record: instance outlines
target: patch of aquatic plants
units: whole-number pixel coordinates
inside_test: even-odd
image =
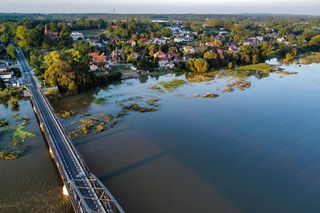
[[[154,91],[157,91],[162,93],[166,92],[159,86],[157,85],[153,85],[147,88]]]
[[[251,82],[244,79],[238,79],[233,82],[234,83],[227,84],[224,90],[226,92],[230,92],[234,91],[234,89],[235,87],[239,89],[239,90],[243,90],[247,89],[251,87]]]
[[[271,70],[273,66],[268,64],[262,63],[260,64],[255,64],[243,66],[241,66],[237,68],[236,67],[236,71],[259,71],[265,74],[268,74]]]
[[[133,103],[122,107],[122,110],[129,112],[130,111],[140,112],[142,113],[149,112],[153,112],[157,111],[157,109],[153,107],[148,107],[140,106],[140,105],[136,103]]]
[[[298,73],[296,72],[283,71],[279,70],[280,71],[276,71],[272,73],[283,75],[294,75]]]
[[[75,113],[74,111],[73,111],[62,111],[58,114],[61,118],[65,119],[69,119],[76,114]]]
[[[193,97],[198,98],[202,98],[213,99],[219,97],[219,95],[212,93],[209,92],[204,95],[194,94]]]
[[[129,112],[139,112],[141,113],[154,112],[158,110],[159,104],[160,99],[155,97],[145,98],[141,96],[134,96],[117,102],[117,103],[121,109],[119,112],[114,115],[110,114],[101,113],[96,115],[83,115],[83,118],[77,123],[79,124],[77,128],[69,133],[70,138],[77,138],[81,136],[85,136],[87,135],[100,133],[107,130],[107,129],[112,128],[119,122],[119,120],[123,118],[129,114]]]
[[[303,56],[300,60],[300,63],[307,65],[313,63],[320,63],[320,53],[318,52],[316,53],[315,53],[308,55]]]
[[[80,120],[78,128],[70,132],[69,135],[72,138],[76,138],[82,136],[83,136],[94,133],[99,133],[104,131],[108,129],[108,128],[112,128],[117,122],[116,118],[113,116],[114,115],[101,113],[101,114],[94,116],[90,115],[89,117],[85,117]]]
[[[158,83],[161,86],[167,90],[171,92],[180,87],[186,84],[187,82],[184,80],[179,79],[176,79],[172,80],[168,82],[164,82],[162,81]]]
[[[6,119],[5,124],[0,131],[1,132],[0,137],[2,139],[0,145],[0,159],[5,160],[9,160],[16,159],[24,154],[30,147],[30,145],[26,143],[26,139],[35,136],[35,134],[24,130],[29,122],[29,118],[26,116],[21,116],[17,114],[13,116],[11,121],[7,121]],[[9,139],[9,138],[11,138],[11,144]]]
[[[95,98],[93,102],[94,103],[98,105],[103,105],[107,102],[106,98],[101,97],[99,98]]]
[[[152,98],[149,98],[145,101],[151,106],[158,106],[158,104],[160,100],[161,99],[154,97],[150,97]]]

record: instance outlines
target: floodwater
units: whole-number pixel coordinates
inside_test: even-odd
[[[21,101],[20,104],[19,111],[12,111],[10,107],[2,105],[0,105],[0,118],[7,118],[8,120],[17,113],[28,116],[31,120],[25,129],[36,134],[34,138],[27,139],[27,143],[31,144],[31,149],[23,156],[15,160],[0,160],[0,212],[10,213],[25,212],[37,212],[41,213],[46,212],[70,212],[72,207],[70,205],[67,198],[63,197],[62,192],[62,182],[52,160],[50,159],[47,146],[38,127],[38,124],[29,101]],[[9,142],[4,140],[11,140],[6,137],[2,137],[0,141],[3,143]]]
[[[154,91],[147,88],[161,81],[170,81],[174,79],[191,80],[183,74],[179,75],[169,74],[161,76],[130,80],[52,102],[56,112],[73,110],[76,116],[62,122],[70,131],[86,113],[94,115],[105,113],[115,114],[121,110],[119,103],[139,95],[144,98],[157,97],[161,99],[158,111],[146,113],[132,112],[120,119],[115,126],[101,133],[75,139],[75,143],[92,172],[98,176],[112,193],[126,212],[134,213],[219,212],[279,213],[288,212],[320,212],[320,145],[319,141],[320,105],[320,64],[302,65],[293,65],[281,66],[297,75],[284,75],[272,73],[264,77],[260,74],[247,76],[246,80],[251,82],[251,87],[243,91],[223,92],[224,87],[240,75],[226,76],[221,74],[206,82],[198,83],[190,82],[171,92]],[[28,104],[31,119],[30,128],[37,132],[37,137],[32,139],[30,152],[18,160],[12,161],[0,161],[0,192],[1,204],[0,212],[16,212],[20,210],[45,212],[50,211],[63,212],[62,208],[54,211],[58,203],[64,202],[61,193],[62,184],[49,157],[47,148],[40,134],[34,117]],[[203,95],[209,92],[217,93],[220,97],[213,99],[194,98],[193,94]],[[93,101],[97,98],[106,98],[105,103]]]

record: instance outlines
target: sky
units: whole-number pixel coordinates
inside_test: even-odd
[[[43,13],[112,13],[114,8],[116,13],[154,13],[158,14],[183,13],[206,14],[227,14],[250,13],[266,13],[291,14],[320,15],[320,0],[0,0],[0,12],[12,12]]]

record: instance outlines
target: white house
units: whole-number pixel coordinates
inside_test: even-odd
[[[5,81],[11,81],[9,80],[13,79],[14,74],[12,73],[14,72],[10,72],[4,71],[5,72],[0,72],[0,78],[1,78]]]
[[[72,31],[70,35],[74,41],[81,39],[85,38],[84,37],[83,33],[74,31],[73,33]]]

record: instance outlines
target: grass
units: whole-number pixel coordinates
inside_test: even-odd
[[[121,64],[117,64],[119,65],[113,65],[111,66],[112,72],[122,72],[120,73],[128,72],[132,72],[132,70],[129,65]]]

